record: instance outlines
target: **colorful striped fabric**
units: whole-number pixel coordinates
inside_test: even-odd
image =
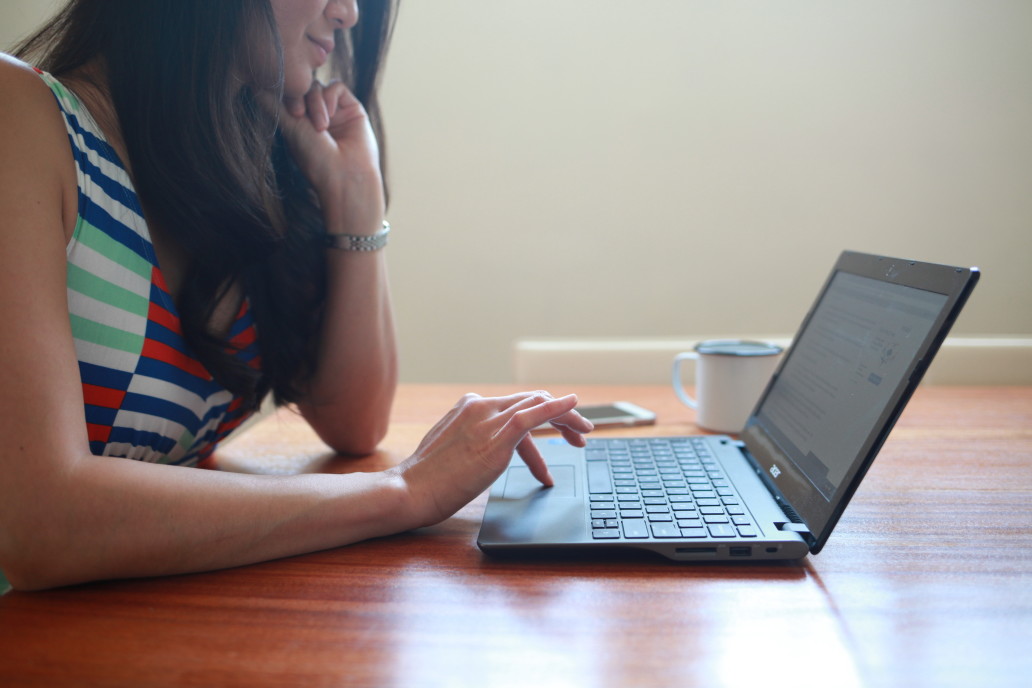
[[[247,418],[238,399],[220,385],[186,349],[177,312],[161,273],[137,195],[123,165],[79,100],[52,76],[37,70],[55,95],[65,121],[77,167],[78,193],[78,219],[68,250],[67,290],[71,323],[79,364],[91,453],[179,465],[199,465],[210,456],[217,444]],[[230,343],[241,350],[236,354],[254,368],[260,365],[254,325],[245,300],[231,328]]]

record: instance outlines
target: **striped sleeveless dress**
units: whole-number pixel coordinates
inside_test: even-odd
[[[78,190],[78,215],[72,239],[67,246],[67,292],[71,324],[80,370],[90,448],[93,454],[180,465],[205,465],[218,443],[247,418],[240,400],[223,388],[187,350],[176,308],[162,275],[138,199],[126,170],[81,102],[49,74],[36,70],[52,91],[64,118],[76,166]],[[246,298],[230,330],[230,343],[241,349],[236,355],[255,368],[261,366],[254,325]]]

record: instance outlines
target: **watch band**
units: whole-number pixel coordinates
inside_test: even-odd
[[[367,252],[378,251],[386,246],[391,227],[388,222],[384,220],[380,231],[370,235],[334,234],[325,234],[325,241],[327,247],[345,251],[356,251]]]

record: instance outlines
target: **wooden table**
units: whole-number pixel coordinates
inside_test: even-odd
[[[162,579],[105,583],[42,593],[12,593],[0,598],[0,685],[79,686],[692,686],[747,685],[996,686],[1032,684],[1032,388],[920,388],[822,554],[795,564],[682,565],[647,556],[501,561],[486,557],[474,546],[484,497],[436,527],[344,548],[235,570]],[[349,465],[329,455],[299,420],[282,411],[219,452],[224,468],[271,471],[377,469],[404,458],[426,430],[466,390],[447,386],[405,386],[399,391],[394,426],[381,453]],[[635,433],[682,434],[698,431],[667,389],[654,387],[578,388],[583,402],[629,399],[659,412],[659,425]]]

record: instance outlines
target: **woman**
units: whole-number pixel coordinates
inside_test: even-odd
[[[0,60],[0,241],[0,315],[7,324],[0,333],[0,566],[16,588],[35,589],[108,578],[159,575],[222,568],[328,548],[439,522],[480,493],[501,473],[515,449],[545,485],[552,480],[527,433],[549,420],[576,446],[592,426],[574,411],[575,399],[537,392],[490,399],[467,395],[430,433],[408,460],[385,473],[274,478],[179,468],[205,464],[215,446],[271,393],[278,403],[293,403],[328,446],[345,455],[369,454],[384,435],[396,381],[395,345],[386,275],[385,197],[378,144],[377,74],[393,22],[390,2],[341,0],[71,0],[54,21],[18,48],[18,57]],[[331,56],[343,80],[323,85],[312,76]]]

